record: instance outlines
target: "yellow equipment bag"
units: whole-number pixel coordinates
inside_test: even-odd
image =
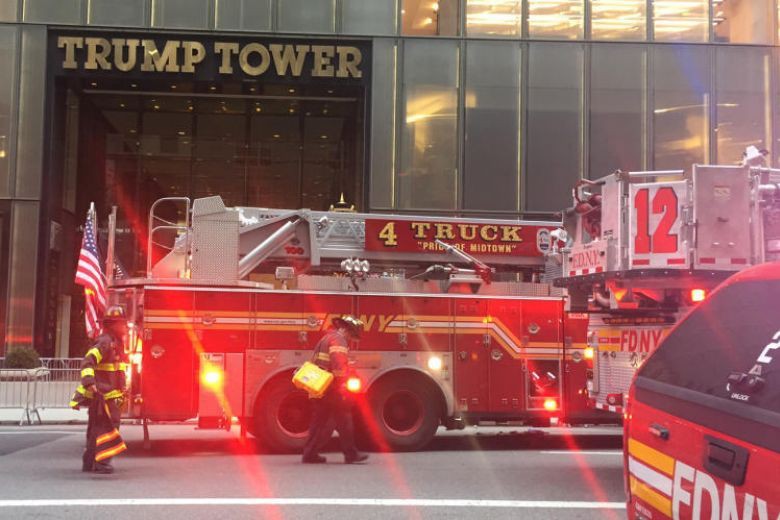
[[[321,368],[315,364],[307,361],[296,371],[292,379],[293,384],[297,387],[308,392],[309,396],[315,398],[321,398],[324,394],[332,382],[334,378],[333,374],[328,371]]]

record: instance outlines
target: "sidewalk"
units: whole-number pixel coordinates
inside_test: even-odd
[[[87,409],[76,410],[61,408],[43,408],[38,410],[42,424],[87,423]],[[11,424],[18,425],[23,416],[26,419],[23,408],[7,408],[5,409],[0,409],[0,424],[5,425]],[[30,414],[34,424],[38,424],[37,418],[34,414]]]

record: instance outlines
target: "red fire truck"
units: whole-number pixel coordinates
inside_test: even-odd
[[[193,200],[179,198],[158,200],[149,213],[147,276],[136,279],[115,279],[110,238],[109,267],[110,302],[124,306],[135,327],[130,349],[131,396],[126,416],[149,421],[178,421],[197,417],[201,426],[229,426],[234,416],[270,450],[299,450],[308,432],[309,398],[290,383],[293,371],[311,356],[312,349],[334,317],[350,312],[366,323],[360,342],[350,352],[352,364],[363,385],[356,407],[363,436],[380,449],[415,450],[429,442],[440,425],[450,428],[487,421],[522,421],[528,424],[549,424],[552,417],[570,423],[592,423],[615,419],[587,406],[586,374],[590,366],[585,344],[587,316],[564,313],[563,291],[540,281],[557,222],[416,217],[335,211],[283,210],[225,206],[220,196]],[[161,207],[181,205],[182,223],[161,218]],[[155,254],[162,242],[169,247],[165,254]]]
[[[762,153],[750,146],[741,165],[694,165],[690,176],[681,171],[616,172],[594,181],[582,181],[573,189],[574,206],[565,212],[564,222],[568,243],[561,251],[562,274],[554,283],[568,290],[567,310],[589,316],[588,343],[594,351],[593,366],[587,385],[590,399],[594,408],[621,413],[635,371],[682,315],[704,298],[712,288],[728,276],[749,266],[780,258],[780,171],[764,167]]]

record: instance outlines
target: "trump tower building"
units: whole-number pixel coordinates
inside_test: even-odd
[[[151,203],[161,197],[222,195],[227,205],[325,209],[343,197],[360,211],[505,218],[548,215],[569,205],[571,188],[576,179],[600,177],[614,170],[687,169],[694,163],[736,163],[747,144],[768,150],[773,165],[780,165],[778,94],[778,0],[0,0],[0,296],[0,354],[10,348],[31,345],[44,356],[69,357],[83,353],[83,300],[73,278],[86,210],[94,201],[103,237],[107,213],[117,205],[117,254],[129,276],[144,272],[146,221]]]

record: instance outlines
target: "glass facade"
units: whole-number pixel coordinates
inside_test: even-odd
[[[70,251],[52,247],[57,225],[75,229],[92,194],[79,177],[87,152],[75,142],[54,142],[52,136],[66,128],[105,139],[99,174],[115,183],[100,187],[104,194],[126,185],[152,199],[156,192],[145,184],[147,178],[165,194],[199,196],[220,192],[229,204],[324,207],[341,193],[361,211],[418,212],[467,216],[528,214],[557,211],[568,204],[571,186],[579,177],[597,178],[615,169],[688,169],[693,162],[737,163],[745,146],[752,144],[770,151],[773,165],[780,165],[780,112],[774,107],[780,87],[780,1],[768,0],[4,0],[0,10],[0,160],[0,241],[7,241],[0,260],[10,274],[0,281],[0,323],[7,327],[6,345],[34,344],[52,356],[66,340],[42,332],[52,315],[68,315],[72,295],[53,289],[45,274],[52,265],[67,275]],[[302,40],[314,46],[320,37],[370,46],[365,82],[355,91],[298,91],[298,78],[289,78],[261,93],[250,89],[269,82],[216,80],[213,85],[174,91],[167,80],[157,87],[158,95],[140,94],[121,98],[96,92],[79,98],[89,84],[57,90],[47,80],[47,41],[63,27],[73,32],[84,28],[154,34],[158,38],[273,38]],[[80,128],[77,113],[91,110],[106,128]],[[67,107],[68,117],[53,129],[46,113],[51,106]],[[32,256],[39,259],[39,270],[24,269]],[[245,64],[254,67],[262,55],[256,51]],[[52,182],[51,170],[64,177]]]

